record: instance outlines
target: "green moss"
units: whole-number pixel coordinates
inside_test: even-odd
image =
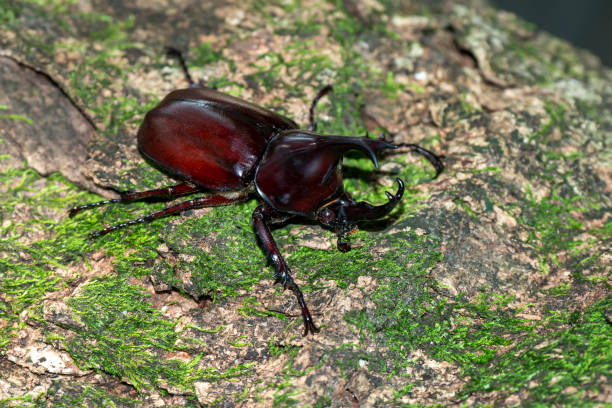
[[[29,124],[33,124],[33,121],[29,118],[22,115],[14,114],[9,114],[0,114],[0,120],[20,120],[25,122]],[[0,105],[0,110],[5,110],[9,108],[5,105]]]
[[[287,316],[284,314],[268,310],[264,308],[260,302],[258,302],[254,296],[248,296],[244,298],[242,307],[236,310],[245,317],[262,316],[273,316],[282,320],[287,320]],[[272,350],[270,354],[274,354]]]
[[[9,2],[3,2],[0,6],[0,23],[2,26],[9,27],[17,23],[20,12],[20,10],[14,2],[7,1]]]
[[[385,285],[381,297],[378,292],[373,299],[380,307],[373,313],[359,313],[360,321],[368,325],[371,334],[382,331],[392,351],[397,357],[392,369],[399,370],[414,363],[406,359],[410,352],[418,348],[428,350],[433,359],[454,362],[464,366],[488,363],[501,346],[507,346],[510,342],[501,335],[506,334],[509,328],[524,330],[523,325],[512,317],[513,313],[501,313],[509,299],[483,297],[480,302],[475,303],[463,302],[461,298],[452,299],[434,297],[434,287],[422,270],[421,276],[413,277],[410,283],[404,283],[398,280],[391,285]],[[406,301],[406,293],[410,289],[412,299]],[[416,252],[414,256],[418,259],[422,259],[423,255]],[[483,321],[477,325],[474,321]],[[418,287],[419,282],[423,287]]]
[[[459,198],[455,198],[453,201],[456,205],[469,214],[474,220],[478,220],[478,215],[470,206],[468,202]]]
[[[499,400],[503,401],[504,395],[508,395],[524,390],[528,390],[527,399],[522,401],[523,406],[573,406],[580,407],[597,406],[598,402],[585,394],[601,392],[601,383],[612,381],[612,344],[609,340],[612,335],[612,327],[605,317],[605,313],[612,305],[612,297],[608,297],[587,308],[576,316],[570,312],[551,313],[538,334],[534,333],[520,340],[504,353],[497,356],[495,363],[482,367],[475,367],[468,372],[471,379],[462,392],[465,396],[475,392],[501,391]]]
[[[534,183],[548,190],[544,197],[536,197],[530,184],[526,184],[524,198],[517,203],[505,205],[521,224],[528,227],[528,234],[525,242],[536,250],[540,270],[547,274],[553,267],[564,266],[573,271],[575,278],[606,282],[604,277],[596,277],[583,278],[581,270],[599,263],[599,254],[593,251],[600,240],[595,229],[586,227],[583,220],[593,218],[606,204],[606,200],[592,183],[598,182],[597,178],[586,179],[581,173],[587,171],[583,167],[582,161],[584,154],[579,151],[568,153],[558,151],[561,144],[572,136],[569,129],[576,125],[570,120],[567,106],[547,101],[545,107],[549,119],[528,137],[529,147],[525,146],[535,158],[535,163],[527,168],[526,173]],[[561,132],[561,140],[550,137]],[[569,259],[561,263],[559,255]]]
[[[321,28],[321,23],[316,20],[315,16],[304,16],[302,17],[296,17],[295,19],[287,20],[279,22],[278,27],[275,28],[275,34],[283,36],[289,35],[304,38],[312,37],[319,33]]]
[[[273,407],[291,407],[295,406],[301,401],[295,397],[301,392],[290,387],[288,383],[279,386],[279,390],[274,394],[273,403]]]
[[[68,383],[61,381],[53,381],[50,386],[45,396],[46,400],[52,403],[53,407],[63,408],[88,406],[109,407],[136,407],[141,405],[142,401],[132,399],[111,394],[106,390],[85,383],[75,382]]]
[[[254,391],[256,398],[259,393],[269,389],[275,390],[273,399],[274,403],[273,406],[284,406],[289,407],[299,405],[301,401],[299,396],[306,391],[295,386],[294,382],[296,378],[303,377],[315,371],[325,364],[328,355],[323,355],[320,360],[311,365],[297,362],[300,352],[300,347],[281,344],[272,338],[269,344],[269,349],[273,358],[278,358],[281,354],[285,356],[286,361],[281,370],[276,375],[271,378],[266,378]]]
[[[84,329],[67,338],[65,342],[66,348],[77,362],[84,368],[93,368],[129,381],[137,390],[142,391],[147,388],[158,388],[161,382],[187,391],[192,390],[194,382],[200,380],[212,381],[244,375],[252,364],[240,364],[224,372],[220,372],[214,368],[196,368],[202,355],[197,355],[190,361],[164,358],[165,352],[169,353],[185,350],[186,346],[178,346],[179,335],[175,329],[175,323],[168,322],[147,300],[148,296],[141,288],[128,284],[124,278],[105,276],[92,281],[82,288],[80,294],[68,300],[68,304],[85,325]],[[242,343],[234,347],[243,347]]]
[[[145,225],[141,225],[123,230],[94,239],[88,239],[90,233],[101,229],[107,224],[113,224],[120,220],[128,220],[136,218],[160,208],[161,204],[151,205],[140,203],[135,205],[121,206],[109,206],[97,212],[91,211],[77,215],[74,219],[80,226],[81,235],[75,238],[84,240],[90,245],[90,249],[101,248],[105,251],[106,256],[113,259],[113,265],[116,272],[121,275],[142,277],[150,272],[150,266],[145,263],[149,260],[157,256],[156,248],[163,242],[155,231],[167,220],[162,220]],[[87,231],[83,231],[82,225],[88,225]]]
[[[111,89],[116,86],[119,81],[123,82],[124,87],[129,87],[127,80],[128,72],[136,70],[138,66],[118,66],[112,62],[112,56],[117,53],[117,48],[108,48],[98,54],[86,57],[84,63],[79,65],[68,74],[71,94],[78,98],[94,115],[96,120],[103,125],[104,134],[111,136],[130,123],[139,123],[145,112],[152,108],[158,101],[157,97],[152,97],[147,101],[142,101],[134,95],[115,96],[110,98],[100,98],[100,89]]]
[[[41,301],[49,291],[58,290],[64,280],[57,276],[54,270],[58,268],[66,268],[69,263],[75,261],[88,251],[86,239],[80,238],[73,238],[73,234],[86,226],[77,226],[72,220],[67,220],[64,225],[58,225],[53,217],[55,213],[64,211],[66,205],[84,196],[93,197],[78,191],[57,174],[46,178],[41,177],[31,169],[9,169],[0,175],[0,217],[3,221],[0,230],[0,273],[0,318],[6,322],[0,330],[0,343],[4,348],[17,328],[19,320],[18,315],[28,307]],[[16,208],[20,209],[25,218],[13,217]],[[32,238],[40,234],[46,238],[32,241]],[[64,235],[56,236],[57,231],[62,231]]]
[[[31,395],[26,395],[17,397],[13,397],[0,400],[0,407],[4,408],[7,407],[17,407],[28,408],[43,407],[44,405],[45,397],[43,393],[41,393],[35,396]]]
[[[332,406],[332,396],[330,395],[326,395],[318,397],[313,406],[313,408],[323,408]]]
[[[95,196],[80,192],[58,175],[42,178],[30,169],[3,172],[0,182],[4,187],[0,199],[0,210],[4,219],[18,205],[36,213],[22,223],[13,221],[4,223],[1,232],[0,251],[8,255],[0,258],[0,318],[6,322],[0,333],[1,344],[4,348],[19,326],[19,314],[27,308],[40,302],[48,292],[59,289],[65,282],[55,273],[56,269],[69,269],[72,262],[80,262],[83,256],[94,250],[103,249],[108,257],[114,258],[117,275],[102,277],[84,286],[78,296],[68,301],[74,312],[86,326],[82,331],[74,331],[62,341],[74,359],[86,368],[93,368],[128,380],[139,390],[159,386],[159,380],[188,390],[197,379],[209,381],[243,375],[249,371],[249,364],[240,364],[223,373],[213,369],[196,368],[199,357],[189,362],[162,359],[162,353],[181,349],[176,344],[180,337],[174,330],[174,324],[163,319],[158,311],[151,306],[142,290],[125,282],[128,276],[140,276],[151,271],[144,263],[157,256],[155,250],[161,242],[157,235],[145,231],[158,228],[155,224],[137,227],[94,240],[87,239],[88,233],[101,227],[103,218],[115,220],[133,217],[134,206],[110,206],[99,212],[95,211],[72,218],[64,217],[59,222],[49,217],[49,210],[62,212],[79,202],[95,201]],[[49,231],[49,238],[30,242],[25,240],[33,231]],[[147,212],[151,206],[140,204]],[[182,339],[185,344],[190,339]]]
[[[204,217],[189,219],[179,225],[169,226],[164,233],[165,241],[170,248],[182,254],[175,264],[164,269],[164,279],[177,287],[183,287],[182,282],[176,281],[172,270],[190,271],[192,278],[193,290],[200,294],[209,294],[214,300],[218,296],[236,296],[240,289],[249,289],[262,279],[268,279],[272,274],[264,268],[266,261],[263,251],[259,248],[257,239],[250,223],[251,215],[257,204],[254,200],[235,205],[215,208]],[[205,249],[193,245],[193,241],[208,242]]]
[[[218,61],[222,59],[222,52],[219,50],[214,50],[210,42],[203,42],[195,48],[195,52],[193,53],[195,57],[191,62],[192,65],[202,67],[208,64]]]
[[[346,253],[310,250],[298,247],[289,257],[289,262],[300,266],[300,270],[310,271],[307,278],[313,287],[321,286],[317,281],[332,279],[341,287],[346,287],[350,284],[355,284],[360,276],[368,276],[374,279],[376,289],[371,293],[363,293],[376,304],[376,309],[363,309],[350,312],[344,317],[362,336],[382,337],[381,342],[388,345],[392,351],[386,356],[364,354],[358,347],[353,352],[341,351],[340,366],[358,368],[358,360],[368,360],[373,369],[395,372],[404,365],[407,353],[421,344],[418,339],[423,326],[421,317],[423,313],[433,308],[435,303],[432,289],[435,285],[428,276],[429,269],[441,259],[436,249],[436,242],[427,237],[420,237],[413,233],[371,234],[360,232],[358,238],[363,246]],[[383,254],[375,257],[372,253],[373,247],[391,247],[391,249]]]
[[[587,210],[579,205],[583,198],[579,196],[568,198],[560,197],[554,190],[547,196],[540,199],[536,199],[528,184],[527,189],[527,196],[524,202],[526,206],[519,220],[532,228],[525,242],[536,248],[540,256],[539,262],[542,272],[548,272],[548,266],[550,262],[561,264],[555,256],[561,251],[578,250],[584,242],[575,238],[584,230],[581,222],[577,220],[574,214]]]
[[[379,90],[391,99],[406,90],[407,86],[396,82],[393,72],[381,72],[366,62],[355,46],[359,41],[366,41],[380,34],[381,30],[387,35],[392,34],[380,24],[367,25],[347,13],[342,2],[333,1],[339,12],[320,15],[316,13],[304,12],[304,5],[299,2],[277,3],[290,16],[290,20],[278,19],[273,7],[277,2],[255,2],[254,9],[262,15],[267,28],[293,37],[282,52],[271,52],[262,56],[256,66],[259,71],[246,79],[269,90],[283,88],[291,95],[305,95],[305,85],[319,90],[325,85],[332,84],[335,91],[319,104],[318,110],[325,111],[330,119],[324,122],[319,122],[319,131],[326,134],[361,135],[366,133],[359,110],[362,105],[362,94]],[[333,60],[324,52],[312,49],[310,37],[323,31],[327,31],[329,40],[340,46],[338,53]],[[300,25],[299,20],[307,19],[307,29]],[[285,82],[282,78],[288,76],[292,78],[290,83]],[[305,104],[309,104],[310,100],[303,99]],[[288,75],[278,75],[286,71]]]

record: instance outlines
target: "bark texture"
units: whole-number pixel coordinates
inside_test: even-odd
[[[393,406],[534,405],[603,406],[612,402],[612,299],[610,293],[612,241],[612,71],[587,52],[579,50],[508,13],[495,10],[480,1],[400,2],[379,0],[331,2],[133,1],[30,2],[9,0],[0,5],[0,217],[0,404],[34,406],[40,404],[143,406]],[[145,163],[136,150],[135,135],[142,118],[169,91],[186,86],[180,67],[162,54],[166,44],[186,51],[191,73],[221,90],[275,110],[305,125],[310,101],[325,84],[335,89],[317,108],[319,131],[331,134],[384,134],[396,143],[416,143],[445,156],[446,171],[436,180],[424,159],[399,150],[382,157],[379,171],[355,154],[344,160],[345,188],[357,197],[380,204],[398,176],[407,181],[407,197],[389,219],[360,226],[353,252],[338,254],[331,231],[297,220],[272,231],[304,293],[321,333],[302,338],[300,315],[293,296],[272,283],[272,271],[249,223],[256,200],[233,207],[199,210],[90,241],[86,233],[152,211],[149,204],[104,208],[67,219],[68,208],[99,199],[85,190],[113,198],[117,191],[156,188],[174,182]]]

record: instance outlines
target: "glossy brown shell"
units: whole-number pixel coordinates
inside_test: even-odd
[[[202,188],[225,191],[242,189],[252,181],[256,167],[264,153],[269,141],[281,131],[297,128],[296,122],[271,111],[245,101],[207,88],[190,88],[171,92],[153,109],[148,112],[138,132],[138,148],[143,156],[153,164],[169,174],[178,178],[189,181]]]

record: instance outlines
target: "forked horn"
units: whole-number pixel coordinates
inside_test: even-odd
[[[354,222],[362,220],[372,220],[384,217],[392,211],[403,196],[404,190],[404,183],[399,177],[396,180],[399,186],[397,191],[394,195],[388,192],[385,193],[389,200],[386,204],[375,206],[367,202],[362,201],[360,202],[352,202],[345,205],[343,209],[347,220],[350,222]]]

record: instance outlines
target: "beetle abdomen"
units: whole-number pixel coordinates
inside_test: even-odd
[[[243,188],[251,182],[255,168],[264,152],[269,139],[280,131],[298,126],[289,119],[236,98],[205,88],[191,88],[172,92],[165,99],[146,115],[145,119],[138,132],[138,148],[144,157],[173,176],[189,181],[201,187],[214,190],[235,190]]]

